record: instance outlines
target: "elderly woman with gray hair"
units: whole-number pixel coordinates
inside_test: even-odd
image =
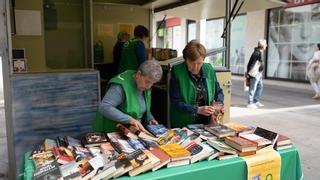
[[[116,123],[129,124],[135,126],[138,130],[142,131],[146,131],[142,124],[157,124],[157,122],[152,115],[150,111],[151,99],[151,88],[153,84],[159,81],[162,77],[162,71],[161,67],[158,62],[154,60],[142,62],[137,71],[131,70],[127,70],[111,79],[108,84],[108,89],[101,103],[100,102],[99,110],[93,123],[93,130],[97,132],[111,132],[116,130],[115,125]]]

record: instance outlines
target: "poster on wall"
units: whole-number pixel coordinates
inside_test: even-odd
[[[97,27],[97,35],[101,37],[113,37],[113,25],[111,24],[98,24]]]
[[[320,38],[319,34],[320,30],[320,3],[312,4],[301,6],[282,9],[274,9],[269,11],[269,23],[268,46],[267,77],[289,79],[299,81],[307,81],[306,72],[306,66],[308,62],[313,56],[316,49],[316,44],[320,42]]]
[[[118,26],[119,32],[122,31],[127,31],[129,34],[131,39],[133,36],[133,24],[127,23],[119,23]]]

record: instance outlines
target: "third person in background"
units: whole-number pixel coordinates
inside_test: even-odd
[[[262,73],[264,69],[264,64],[262,60],[262,54],[264,50],[265,52],[267,45],[266,40],[263,39],[258,41],[258,46],[254,48],[254,51],[251,56],[247,66],[247,77],[250,78],[250,84],[248,94],[248,103],[247,107],[250,108],[254,108],[263,107],[264,105],[260,102],[262,94],[263,88],[262,77]]]
[[[134,32],[134,38],[131,39],[124,44],[122,50],[118,72],[119,73],[120,73],[126,70],[136,70],[139,66],[141,64],[145,61],[147,60],[146,52],[144,42],[149,36],[149,30],[145,27],[141,25],[139,25],[135,27]]]

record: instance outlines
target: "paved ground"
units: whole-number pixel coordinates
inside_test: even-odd
[[[260,126],[288,136],[292,139],[294,145],[299,149],[304,175],[306,180],[315,180],[319,179],[320,175],[319,167],[320,157],[318,153],[320,152],[320,117],[320,100],[312,100],[313,92],[308,84],[292,83],[269,81],[265,81],[262,101],[265,105],[265,107],[260,109],[248,109],[245,107],[247,102],[247,93],[242,90],[242,81],[240,81],[238,77],[233,77],[231,117],[231,121],[249,125]]]
[[[241,78],[233,76],[231,117],[231,121],[251,125],[260,126],[281,133],[290,137],[295,145],[299,150],[304,174],[306,180],[315,180],[319,179],[320,175],[319,167],[320,157],[318,153],[320,152],[320,109],[320,100],[312,100],[313,92],[308,84],[293,83],[265,80],[265,85],[263,95],[263,102],[266,106],[261,109],[246,109],[247,94],[242,91],[242,83]],[[4,107],[0,105],[0,180],[5,179],[7,173],[8,165],[6,143],[5,123],[4,118]]]

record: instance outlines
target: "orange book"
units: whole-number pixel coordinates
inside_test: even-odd
[[[168,155],[170,156],[172,162],[173,161],[174,161],[186,159],[190,158],[191,154],[191,153],[182,146],[176,143],[172,143],[174,144],[168,144],[159,146],[159,148],[163,151]]]
[[[160,163],[156,166],[152,168],[152,171],[157,171],[155,170],[159,169],[164,166],[170,162],[170,158],[166,153],[162,151],[157,147],[153,148],[152,149],[151,147],[150,152],[157,157],[160,161]]]

